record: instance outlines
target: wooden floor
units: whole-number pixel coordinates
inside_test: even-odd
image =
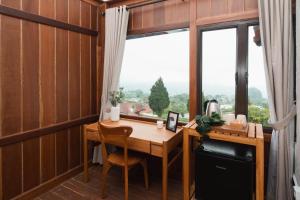
[[[36,198],[36,200],[92,200],[101,199],[100,195],[101,173],[101,166],[93,166],[89,169],[90,177],[90,181],[87,183],[83,182],[83,174],[80,174],[66,181],[60,185],[47,192]],[[129,172],[129,200],[157,200],[161,199],[161,177],[155,176],[150,176],[150,185],[149,190],[146,190],[144,186],[143,173],[139,168],[133,169]],[[119,168],[114,168],[109,172],[108,183],[108,196],[105,200],[119,200],[123,199],[124,192],[123,187],[123,182],[122,173]],[[182,185],[180,180],[169,178],[168,187],[168,198],[172,200],[182,199]]]

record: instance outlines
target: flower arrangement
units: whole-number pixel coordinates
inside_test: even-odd
[[[119,104],[122,103],[125,96],[123,90],[123,88],[121,88],[117,91],[111,91],[109,95],[110,95],[110,98],[109,99],[112,106],[115,107]]]

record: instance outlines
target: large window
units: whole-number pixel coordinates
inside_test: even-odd
[[[269,112],[268,104],[267,100],[266,83],[264,70],[263,55],[263,51],[261,46],[261,42],[259,28],[258,26],[249,26],[248,29],[248,72],[249,76],[248,83],[248,117],[249,121],[254,122],[262,123],[264,126],[268,126]]]
[[[168,111],[172,111],[180,113],[180,121],[189,121],[189,110],[188,112],[189,100],[189,32],[184,29],[179,31],[173,31],[169,33],[159,34],[151,36],[128,39],[126,42],[124,57],[120,80],[120,86],[124,88],[125,96],[125,100],[121,105],[121,113],[128,115],[156,118],[161,118],[166,119]]]
[[[263,59],[259,28],[258,24],[245,22],[241,22],[227,26],[218,26],[201,29],[199,37],[201,40],[199,49],[201,50],[201,57],[199,65],[201,74],[200,85],[203,93],[198,97],[200,102],[202,103],[199,112],[205,112],[203,105],[204,101],[214,99],[220,102],[222,114],[228,113],[243,114],[247,115],[249,122],[261,123],[266,127],[268,123],[269,113],[267,98]]]
[[[202,104],[207,100],[216,99],[220,104],[222,113],[235,113],[235,82],[236,60],[236,28],[231,29],[226,29],[203,32],[202,40],[203,44],[202,50],[203,54],[202,68],[203,74],[202,78],[203,90],[203,97]]]

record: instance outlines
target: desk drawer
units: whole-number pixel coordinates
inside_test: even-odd
[[[129,138],[128,141],[128,147],[129,149],[137,151],[146,153],[150,154],[150,141],[141,140],[133,138]]]
[[[163,155],[163,146],[162,145],[152,144],[151,145],[151,155],[159,157],[162,157]]]

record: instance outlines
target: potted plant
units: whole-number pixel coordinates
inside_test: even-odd
[[[112,106],[111,109],[111,114],[110,112],[111,118],[111,120],[114,121],[119,121],[120,117],[120,108],[119,104],[122,103],[124,97],[123,88],[121,88],[117,91],[114,91],[110,92],[110,97],[109,99]]]

